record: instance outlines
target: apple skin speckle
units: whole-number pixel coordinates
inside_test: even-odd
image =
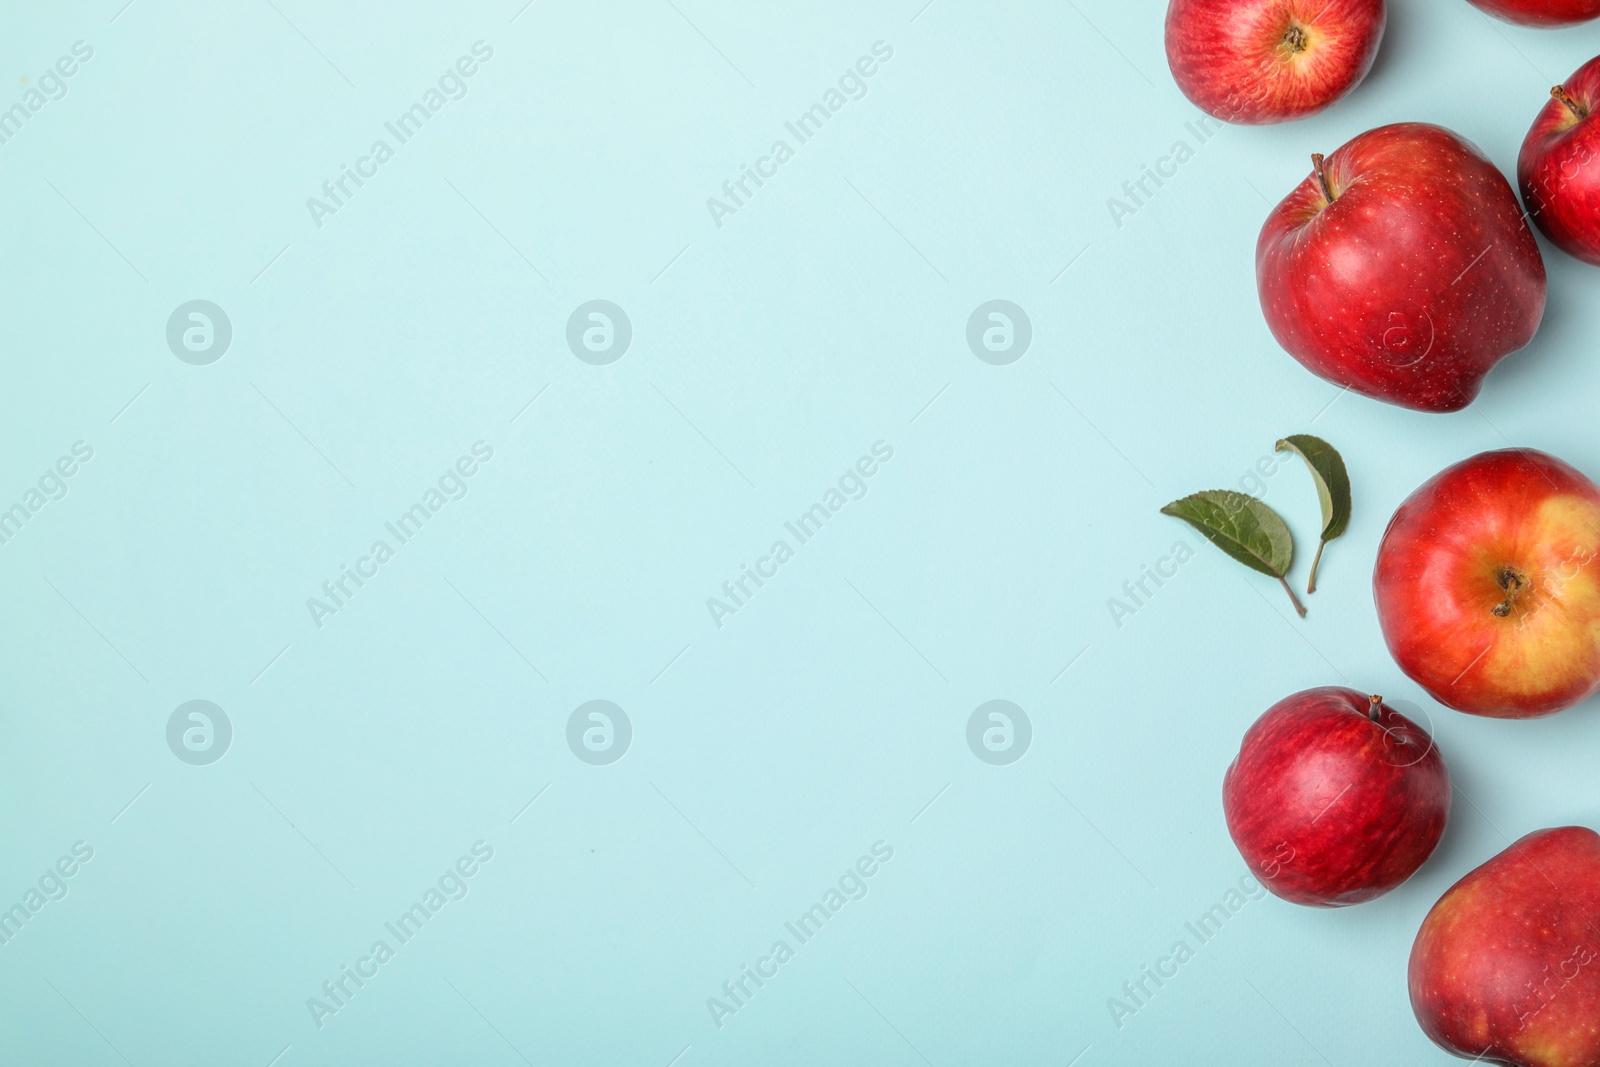
[[[1600,690],[1600,487],[1571,465],[1535,449],[1514,448],[1484,452],[1449,466],[1410,494],[1397,508],[1379,543],[1373,574],[1374,601],[1385,642],[1397,665],[1441,704],[1472,715],[1519,719],[1550,715],[1577,705]]]
[[[1567,1067],[1600,1063],[1600,888],[1600,834],[1583,827],[1569,826],[1532,832],[1462,878],[1439,899],[1422,923],[1409,959],[1409,990],[1415,1016],[1430,1038],[1454,1055],[1518,1067]]]
[[[1359,84],[1373,65],[1387,22],[1386,0],[1170,0],[1165,25],[1165,42],[1169,65],[1178,87],[1194,104],[1218,119],[1239,124],[1268,124],[1301,118],[1325,109]]]
[[[1518,182],[1529,216],[1544,234],[1563,251],[1590,264],[1600,265],[1600,56],[1585,63],[1560,87],[1571,105],[1552,95],[1540,110],[1521,147],[1518,162]]]
[[[1537,331],[1545,307],[1546,276],[1541,254],[1509,182],[1470,142],[1439,126],[1403,122],[1362,133],[1327,157],[1322,169],[1334,199],[1330,202],[1315,171],[1270,212],[1256,245],[1258,293],[1267,324],[1281,346],[1315,374],[1361,394],[1417,410],[1443,412],[1462,410],[1477,396],[1484,376],[1501,358],[1527,345]]]
[[[1302,905],[1331,909],[1373,900],[1404,882],[1429,858],[1445,830],[1451,805],[1450,777],[1442,756],[1429,733],[1374,697],[1344,687],[1328,686],[1298,692],[1275,704],[1251,726],[1223,780],[1223,807],[1229,833],[1254,876],[1275,896]]]

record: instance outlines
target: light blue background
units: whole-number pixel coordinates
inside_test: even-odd
[[[1386,121],[1434,120],[1467,135],[1506,169],[1549,87],[1600,50],[1600,27],[1540,33],[1494,23],[1461,0],[1398,0],[1375,73],[1331,113],[1280,128],[1226,128],[1201,147],[1164,65],[1159,3],[818,2],[781,9],[695,0],[326,5],[297,0],[112,0],[0,18],[4,107],[80,39],[95,55],[0,153],[6,388],[0,399],[0,501],[9,506],[80,438],[95,456],[0,552],[5,628],[0,900],[13,902],[80,839],[95,855],[0,953],[0,1062],[11,1064],[1055,1064],[1448,1062],[1412,1021],[1404,970],[1415,927],[1445,886],[1525,831],[1597,821],[1593,706],[1532,724],[1477,721],[1432,705],[1386,656],[1371,607],[1368,570],[1386,517],[1411,488],[1449,462],[1515,441],[1600,473],[1597,273],[1548,249],[1550,312],[1534,345],[1496,371],[1471,410],[1427,416],[1344,395],[1300,369],[1269,338],[1254,295],[1253,242],[1268,208],[1307,173],[1308,157]],[[1245,727],[1278,697],[1320,683],[1381,691],[1431,723],[1460,790],[1437,857],[1406,887],[1337,914],[1252,901],[1120,1030],[1106,1005],[1244,873],[1221,820],[1219,782]],[[1242,571],[1156,509],[1197,488],[1235,487],[1278,436],[1309,430],[1343,450],[1357,490],[1355,515],[1298,622],[1274,583]],[[495,457],[338,615],[315,627],[305,604],[479,439]],[[736,615],[714,626],[705,603],[880,439],[894,459]],[[320,1030],[305,1004],[479,839],[495,857]],[[480,39],[494,58],[334,216],[315,226],[305,203]],[[715,226],[705,204],[879,40],[894,57],[738,214]],[[895,856],[721,1029],[705,1004],[880,839]],[[609,767],[581,763],[564,741],[571,710],[595,697],[618,702],[633,721],[632,749]],[[615,365],[589,366],[565,347],[567,315],[594,297],[626,308],[635,338]],[[1014,365],[980,363],[964,342],[967,315],[994,297],[1026,308],[1035,339]],[[219,763],[190,767],[166,748],[167,716],[191,698],[223,706],[235,737]],[[219,363],[191,367],[166,348],[168,314],[197,297],[225,308],[235,337]],[[967,716],[995,697],[1024,707],[1035,735],[1019,763],[991,767],[966,747]],[[1120,229],[1105,202],[1182,137],[1196,156]],[[1312,484],[1296,461],[1263,482],[1299,537],[1298,586],[1318,527]],[[1183,538],[1198,554],[1119,628],[1106,602]]]

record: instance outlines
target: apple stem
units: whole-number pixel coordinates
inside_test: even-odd
[[[1307,614],[1305,609],[1300,602],[1284,577],[1280,576],[1280,583],[1291,601],[1299,617],[1304,618]]]
[[[1314,594],[1316,587],[1316,581],[1317,571],[1321,556],[1326,544],[1325,540],[1319,542],[1312,561],[1306,592],[1309,594]]]
[[[1380,721],[1381,717],[1380,712],[1383,698],[1375,693],[1368,696],[1369,704],[1368,714],[1369,718],[1376,722]]]
[[[1589,110],[1566,91],[1563,86],[1557,85],[1551,89],[1551,96],[1565,105],[1577,119],[1583,119],[1589,114]]]
[[[1314,173],[1323,196],[1330,204],[1335,198],[1329,186],[1325,168],[1325,156],[1320,153],[1312,153],[1312,158]]]

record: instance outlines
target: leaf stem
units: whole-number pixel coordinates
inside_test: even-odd
[[[1279,576],[1280,583],[1291,601],[1300,618],[1306,617],[1306,611],[1287,582],[1285,577]]]
[[[1290,594],[1290,603],[1294,606],[1294,610],[1303,620],[1306,616],[1306,608],[1302,608],[1300,599],[1294,595],[1294,590],[1290,588],[1290,583],[1281,573],[1278,577],[1278,584],[1283,585],[1283,592]]]
[[[1317,570],[1326,541],[1319,540],[1319,542],[1312,561],[1307,589],[1306,590],[1307,594],[1314,594],[1316,587],[1316,582]]]

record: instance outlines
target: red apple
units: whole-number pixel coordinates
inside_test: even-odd
[[[1511,449],[1483,453],[1445,469],[1411,494],[1397,509],[1379,545],[1373,580],[1379,622],[1389,649],[1400,668],[1444,705],[1472,714],[1504,718],[1526,718],[1550,714],[1578,704],[1600,687],[1600,488],[1568,464],[1535,450]]]
[[[1326,158],[1313,155],[1313,172],[1270,213],[1256,246],[1258,291],[1267,322],[1278,343],[1314,373],[1364,395],[1425,411],[1453,411],[1467,406],[1478,393],[1483,376],[1500,359],[1530,342],[1543,315],[1547,282],[1540,253],[1508,181],[1472,144],[1437,126],[1406,122],[1362,133]]]
[[[1600,0],[1471,0],[1477,7],[1501,19],[1525,25],[1546,27],[1572,24],[1593,19],[1600,15]]]
[[[1591,264],[1600,265],[1600,158],[1600,118],[1591,114],[1600,103],[1600,56],[1586,63],[1561,86],[1555,87],[1522,144],[1518,162],[1518,177],[1523,199],[1532,219],[1551,241],[1568,253]]]
[[[1337,907],[1366,901],[1388,892],[1415,872],[1434,850],[1446,826],[1451,800],[1450,777],[1431,735],[1380,701],[1343,687],[1321,687],[1297,693],[1273,705],[1250,728],[1224,778],[1223,805],[1230,834],[1250,868],[1270,891],[1289,901],[1312,906]]]
[[[1364,78],[1374,61],[1386,23],[1386,0],[1330,0],[1324,3],[1308,3],[1303,0],[1171,0],[1166,18],[1165,37],[1169,65],[1180,89],[1193,103],[1217,118],[1240,124],[1266,124],[1299,118],[1320,111],[1350,91]]]
[[[1431,1040],[1458,1056],[1520,1067],[1583,1067],[1600,1064],[1600,842],[1600,836],[1588,828],[1569,826],[1530,833],[1461,879],[1443,895],[1426,916],[1412,949],[1409,965],[1410,999],[1417,1019]]]

